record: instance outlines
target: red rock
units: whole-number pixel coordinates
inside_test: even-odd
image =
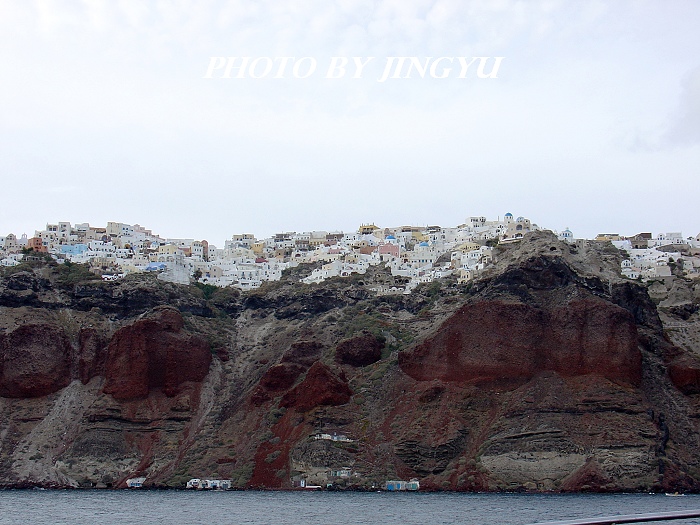
[[[560,486],[560,490],[564,492],[596,492],[605,491],[608,486],[612,483],[612,480],[603,473],[598,462],[594,458],[590,458],[584,465],[565,478]]]
[[[280,363],[269,368],[262,377],[251,395],[250,400],[252,404],[259,405],[273,398],[278,393],[290,388],[301,374],[319,358],[324,346],[316,341],[300,341],[292,344],[288,350],[283,355]]]
[[[282,407],[295,408],[302,413],[318,406],[327,405],[335,406],[347,403],[350,399],[352,393],[346,380],[335,375],[328,366],[320,362],[316,362],[309,370],[304,380],[283,397],[280,404]]]
[[[101,333],[97,330],[93,328],[85,328],[80,331],[79,336],[79,356],[78,363],[80,380],[84,384],[88,383],[91,378],[98,376],[104,376],[107,353],[107,342]]]
[[[259,384],[268,391],[278,391],[285,390],[292,386],[301,373],[304,371],[304,367],[293,363],[280,363],[269,368],[261,379]]]
[[[5,335],[0,335],[0,396],[14,398],[31,398],[44,396],[60,390],[71,382],[70,367],[73,350],[67,335],[55,326],[44,324],[26,324]]]
[[[313,341],[300,341],[292,344],[288,350],[286,351],[281,360],[283,362],[295,363],[306,366],[310,366],[319,359],[324,348],[323,344]]]
[[[687,492],[697,492],[697,481],[686,472],[682,471],[679,465],[672,462],[663,461],[663,466],[660,470],[662,474],[661,479],[661,485],[660,489],[665,492],[678,492],[682,493]]]
[[[228,348],[221,346],[215,349],[216,356],[223,362],[225,362],[229,361],[230,357],[229,355]]]
[[[181,384],[188,381],[200,382],[206,377],[212,358],[208,343],[202,338],[185,333],[181,330],[184,323],[180,313],[172,308],[157,308],[150,317],[141,319],[117,331],[109,342],[104,392],[110,394],[116,399],[133,399],[146,397],[151,389],[160,388],[168,396],[176,395]]]
[[[700,393],[700,361],[688,355],[682,355],[673,361],[668,367],[668,374],[673,384],[682,392],[687,395]]]
[[[360,335],[340,342],[336,349],[336,361],[343,364],[347,364],[356,367],[363,367],[381,360],[381,352],[385,345],[382,341],[378,340],[373,334],[367,331],[363,331]]]
[[[305,369],[303,366],[292,363],[280,363],[269,368],[262,377],[258,385],[254,390],[251,396],[250,401],[255,405],[259,405],[273,398],[275,394],[271,394],[286,390],[291,387],[299,376]]]
[[[635,321],[629,312],[613,304],[597,299],[586,299],[551,309],[538,308],[524,304],[499,301],[484,301],[464,306],[438,329],[436,334],[411,350],[399,354],[399,363],[402,370],[415,379],[422,381],[436,379],[461,382],[468,381],[506,379],[528,379],[545,370],[554,371],[566,377],[595,373],[612,380],[639,386],[641,379],[641,358]]]
[[[248,486],[260,488],[289,488],[290,484],[287,476],[279,476],[279,471],[288,472],[290,462],[289,458],[292,445],[307,436],[313,430],[304,421],[303,417],[299,418],[292,412],[288,411],[282,417],[271,429],[276,439],[266,441],[260,444],[255,454],[254,461],[254,470]]]

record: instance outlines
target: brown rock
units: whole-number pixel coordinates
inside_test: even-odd
[[[283,407],[294,408],[303,413],[317,406],[328,405],[332,406],[346,404],[350,399],[352,393],[346,380],[334,374],[328,366],[320,362],[316,362],[309,370],[304,380],[284,396],[280,404]]]
[[[215,347],[214,353],[215,351],[216,355],[222,362],[226,362],[230,360],[229,352],[227,347],[220,346],[216,348]]]
[[[696,359],[686,354],[683,354],[672,362],[668,367],[668,374],[673,384],[682,392],[687,395],[696,394],[700,393],[700,362]]]
[[[288,350],[286,351],[281,360],[283,362],[296,363],[308,367],[318,360],[321,355],[324,346],[320,343],[313,341],[300,341],[292,344]]]
[[[560,490],[564,492],[597,492],[604,491],[613,481],[605,475],[597,461],[593,458],[589,458],[585,464],[562,481]]]
[[[301,374],[309,368],[321,355],[324,345],[314,341],[299,341],[292,344],[288,350],[283,355],[280,363],[269,368],[262,377],[258,385],[252,393],[250,400],[254,405],[259,405],[271,399],[280,392],[290,388]]]
[[[0,335],[0,396],[14,398],[31,398],[44,396],[55,392],[71,383],[70,368],[72,349],[68,338],[63,331],[54,326],[46,324],[26,324],[5,335]]]
[[[280,391],[285,390],[292,386],[301,373],[306,369],[300,365],[292,363],[281,363],[270,367],[261,379],[259,384],[266,390],[271,391]]]
[[[181,384],[188,381],[202,382],[208,372],[212,357],[208,344],[203,338],[182,332],[183,320],[178,310],[168,307],[155,309],[153,314],[117,331],[109,343],[106,367],[106,381],[103,392],[110,394],[116,399],[131,399],[147,397],[150,389],[161,388],[166,395],[172,396],[176,395]]]
[[[361,335],[341,341],[336,348],[336,361],[340,363],[358,367],[363,367],[378,361],[381,359],[381,352],[385,345],[382,341],[378,340],[373,334],[368,331],[362,331]]]
[[[80,380],[84,384],[88,383],[93,377],[105,375],[105,367],[107,356],[107,342],[101,333],[97,330],[93,328],[85,328],[80,331],[79,336],[79,358],[78,363]]]
[[[251,395],[250,401],[255,405],[259,405],[271,399],[277,394],[273,394],[286,390],[292,386],[301,373],[305,370],[305,367],[292,363],[280,363],[269,368],[263,376]]]
[[[534,307],[526,304],[497,301],[485,301],[464,306],[441,326],[435,335],[413,349],[399,354],[399,363],[403,371],[416,380],[468,381],[504,379],[528,379],[545,370],[555,371],[566,377],[595,373],[612,380],[637,385],[641,382],[641,359],[635,322],[630,313],[613,304],[597,299],[587,299],[548,309]]]

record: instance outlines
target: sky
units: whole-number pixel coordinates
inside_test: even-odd
[[[509,212],[556,231],[569,227],[576,237],[593,237],[598,233],[676,232],[696,236],[700,227],[700,1],[343,0],[171,0],[0,0],[0,235],[28,233],[60,221],[104,226],[108,220],[145,226],[164,237],[205,239],[220,246],[235,233],[255,233],[260,239],[280,231],[355,230],[360,224],[457,226],[473,215],[495,220]],[[381,80],[390,57],[406,57],[399,72]],[[346,70],[330,68],[346,59]],[[355,61],[367,64],[357,73]]]

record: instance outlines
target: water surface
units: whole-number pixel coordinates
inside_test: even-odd
[[[147,525],[151,524],[186,525],[192,524],[289,525],[343,524],[362,525],[523,525],[540,522],[591,517],[700,509],[700,496],[668,497],[664,495],[553,495],[510,494],[414,493],[264,492],[247,491],[213,492],[126,490],[116,491],[100,490],[0,490],[0,525],[23,523],[35,525],[69,524],[74,525]],[[700,525],[700,519],[663,522],[671,524]]]

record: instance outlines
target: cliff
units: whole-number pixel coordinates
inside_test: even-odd
[[[410,296],[376,296],[367,289],[375,283],[391,284],[395,278],[378,266],[364,275],[326,281],[319,285],[302,285],[303,267],[251,293],[167,284],[146,276],[131,276],[116,282],[93,281],[78,268],[40,261],[5,271],[0,282],[0,486],[123,487],[127,478],[145,475],[147,485],[181,487],[190,477],[231,478],[238,487],[291,488],[295,481],[368,489],[392,478],[420,478],[422,488],[439,490],[694,491],[700,488],[698,417],[700,413],[700,317],[696,282],[646,286],[619,278],[619,254],[609,245],[586,242],[568,246],[547,233],[534,233],[520,243],[496,249],[494,267],[477,281],[462,286],[449,278],[422,286]]]

